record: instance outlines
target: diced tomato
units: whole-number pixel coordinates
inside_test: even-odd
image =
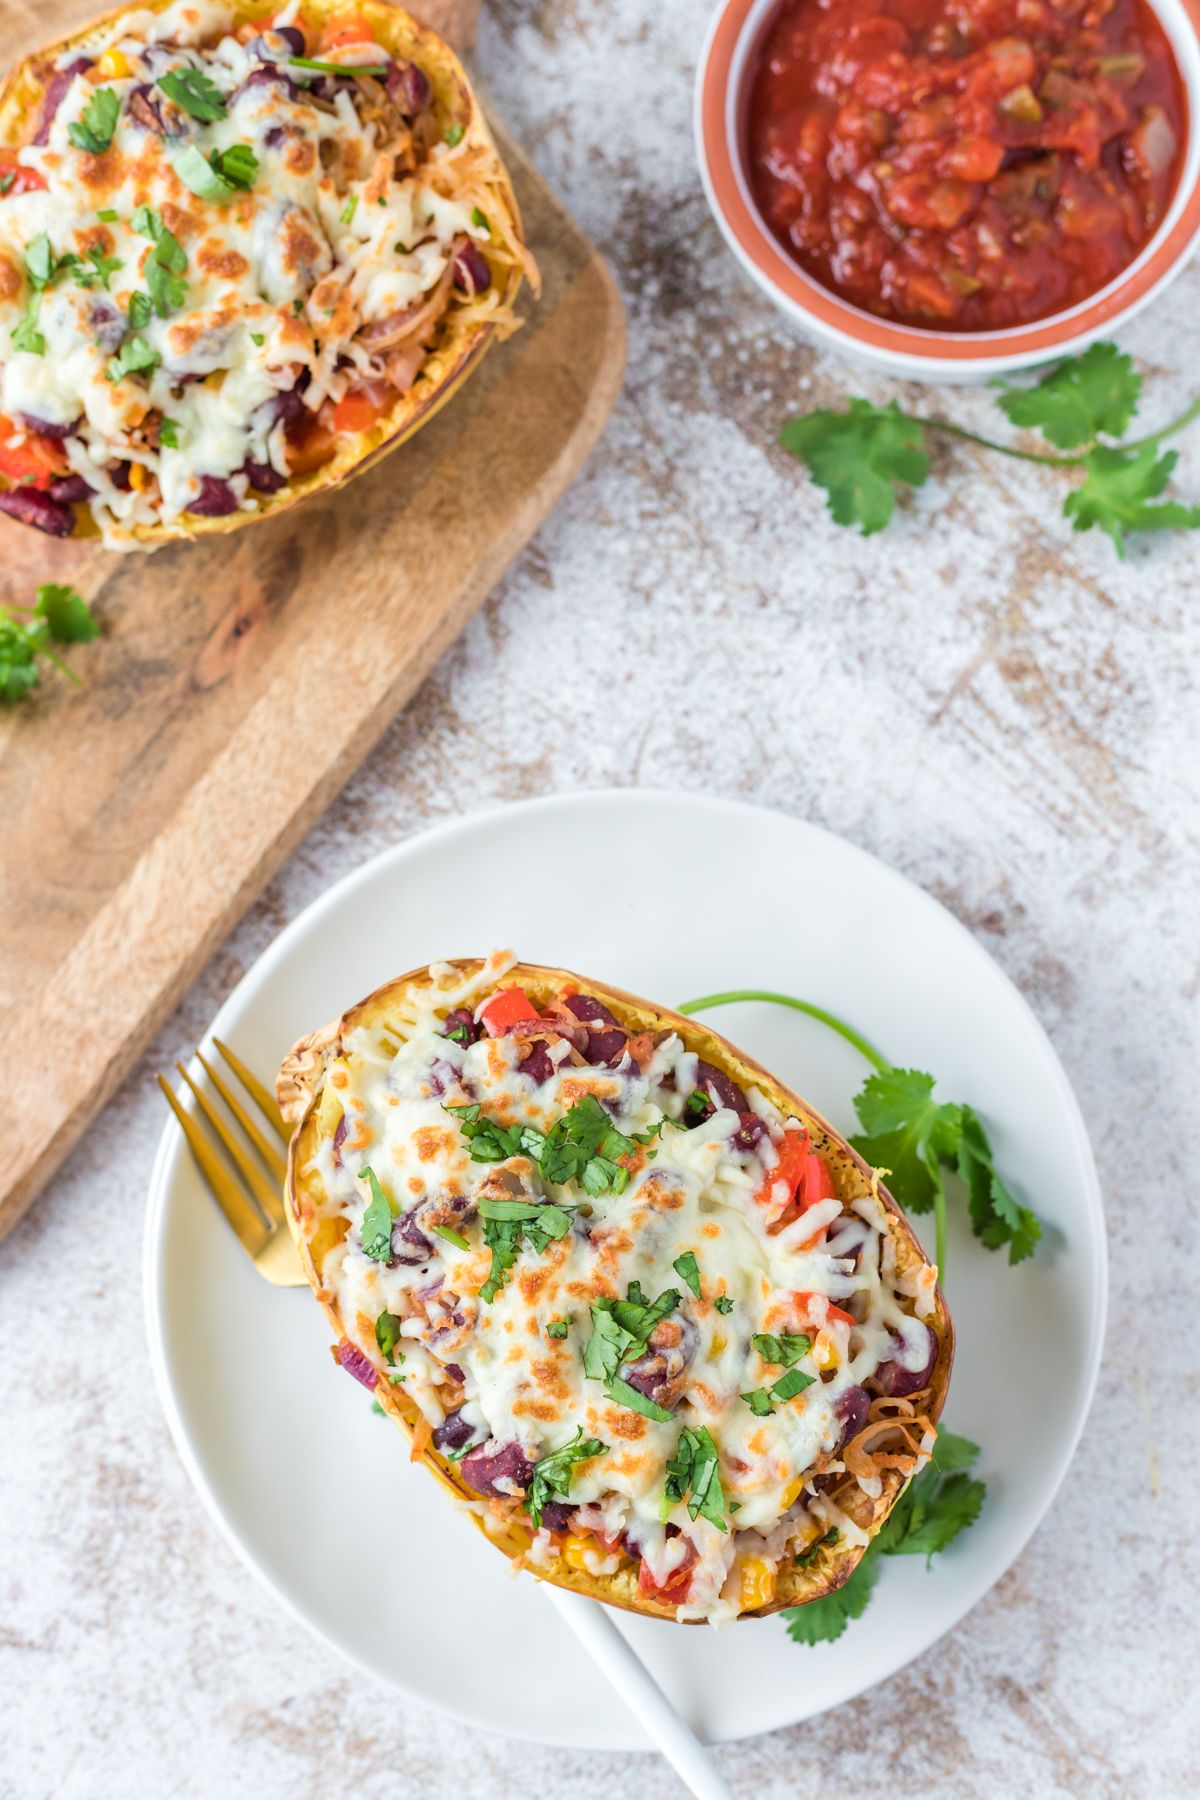
[[[47,185],[45,178],[36,170],[20,164],[17,159],[18,151],[0,148],[0,197],[4,197],[44,189]]]
[[[685,1538],[687,1548],[683,1562],[673,1571],[665,1586],[658,1586],[645,1561],[641,1561],[638,1584],[640,1593],[669,1605],[679,1605],[685,1603],[691,1584],[691,1573],[698,1560],[698,1552],[690,1540]]]
[[[332,50],[344,45],[374,42],[374,30],[370,23],[363,15],[349,11],[334,16],[322,30],[319,41],[321,52]]]
[[[515,987],[500,990],[485,1004],[479,1015],[489,1036],[501,1036],[509,1027],[525,1021],[536,1021],[539,1015],[521,988]]]
[[[809,1319],[814,1325],[817,1321],[811,1309],[814,1301],[825,1297],[817,1295],[810,1291],[795,1291],[792,1296],[801,1316]],[[851,1326],[857,1324],[852,1315],[826,1299],[826,1323],[841,1322]]]
[[[775,1234],[822,1200],[835,1197],[836,1191],[828,1165],[822,1157],[812,1150],[806,1132],[787,1132],[777,1146],[778,1162],[768,1173],[755,1197],[759,1203],[773,1204],[777,1186],[781,1181],[787,1185],[787,1196],[769,1230]]]
[[[69,472],[69,463],[62,443],[56,439],[25,431],[6,418],[0,418],[0,472],[12,481],[46,490],[54,480]]]
[[[333,427],[340,432],[361,432],[370,428],[396,398],[395,390],[382,384],[372,383],[367,387],[350,391],[333,407]]]

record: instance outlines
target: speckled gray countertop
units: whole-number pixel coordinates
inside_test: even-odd
[[[923,884],[965,922],[1026,994],[1063,1056],[1092,1132],[1109,1212],[1112,1318],[1098,1397],[1067,1486],[1018,1564],[949,1638],[883,1687],[814,1723],[718,1753],[739,1795],[970,1796],[1195,1794],[1200,1571],[1195,1179],[1200,541],[1171,535],[1117,562],[1106,539],[1064,532],[1057,478],[957,447],[939,452],[934,478],[888,533],[864,542],[830,524],[818,494],[771,444],[791,405],[890,388],[802,345],[751,290],[719,243],[696,182],[690,134],[691,83],[710,0],[491,0],[476,55],[498,108],[612,259],[630,312],[630,379],[607,436],[585,475],[209,969],[82,1148],[0,1252],[0,1795],[5,1800],[141,1795],[301,1800],[630,1794],[653,1800],[681,1791],[652,1757],[569,1754],[474,1737],[358,1677],[259,1590],[217,1534],[176,1459],[151,1386],[137,1289],[144,1193],[162,1118],[150,1073],[197,1039],[226,993],[287,919],[366,856],[456,809],[569,787],[643,783],[746,796],[835,828]],[[1162,417],[1199,383],[1196,267],[1125,336],[1148,374],[1148,414]],[[1180,491],[1200,495],[1200,432],[1182,446]],[[961,392],[943,402],[964,423],[988,421],[988,396]]]

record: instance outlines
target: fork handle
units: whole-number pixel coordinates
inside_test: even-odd
[[[599,1667],[696,1800],[734,1800],[734,1796],[705,1749],[651,1675],[647,1668],[599,1603],[546,1583],[542,1589],[561,1617]]]

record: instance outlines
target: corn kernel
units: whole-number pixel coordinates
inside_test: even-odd
[[[806,1477],[802,1474],[793,1480],[785,1490],[782,1499],[782,1510],[787,1511],[799,1497],[804,1487]]]
[[[571,1533],[566,1539],[561,1552],[563,1558],[571,1568],[581,1572],[589,1573],[586,1557],[592,1553],[594,1546],[585,1538]]]
[[[128,60],[123,52],[115,48],[109,48],[100,58],[97,66],[99,74],[105,79],[114,79],[128,76],[131,72]]]
[[[715,1356],[719,1355],[723,1352],[727,1345],[727,1340],[723,1335],[718,1333],[713,1336],[711,1347],[711,1353]]]
[[[807,1549],[825,1533],[825,1525],[811,1516],[807,1515],[800,1522],[796,1535],[796,1547],[801,1550]],[[797,1492],[804,1482],[802,1477],[800,1482],[796,1484]]]
[[[813,1350],[813,1359],[818,1368],[824,1370],[834,1369],[840,1364],[841,1356],[837,1343],[827,1331],[823,1330],[817,1334]]]
[[[148,479],[148,472],[144,465],[135,462],[130,465],[129,474],[130,486],[136,490],[141,490],[146,486]]]
[[[751,1557],[742,1564],[740,1576],[740,1607],[742,1611],[753,1611],[770,1604],[775,1595],[777,1578],[775,1565],[760,1557]]]

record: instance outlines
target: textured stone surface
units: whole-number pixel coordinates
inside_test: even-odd
[[[789,405],[890,388],[808,349],[779,324],[720,247],[693,173],[689,92],[709,0],[491,0],[477,54],[497,105],[613,259],[631,314],[631,377],[593,466],[210,968],[94,1133],[0,1254],[0,1788],[4,1800],[149,1794],[293,1799],[533,1794],[666,1800],[679,1786],[653,1759],[514,1749],[410,1708],[351,1672],[256,1588],[207,1520],[169,1443],[147,1371],[137,1288],[143,1196],[162,1116],[150,1073],[197,1039],[223,997],[286,920],[365,856],[434,819],[490,800],[606,783],[672,785],[754,798],[838,829],[925,885],[971,928],[1025,992],[1064,1057],[1093,1134],[1108,1206],[1113,1257],[1111,1332],[1098,1398],[1067,1488],[1016,1567],[948,1640],[878,1691],[814,1723],[719,1754],[737,1793],[775,1800],[836,1784],[856,1797],[1194,1794],[1199,1391],[1194,1350],[1196,1212],[1189,1202],[1196,1104],[1197,692],[1200,544],[1168,537],[1117,562],[1105,539],[1065,534],[1056,479],[955,448],[939,454],[935,480],[886,534],[865,543],[829,524],[818,496],[771,444]],[[1148,372],[1150,416],[1163,416],[1200,377],[1192,348],[1200,269],[1194,269],[1125,336]],[[943,399],[964,424],[991,420],[986,393]],[[1183,447],[1179,489],[1200,494],[1200,434]]]

